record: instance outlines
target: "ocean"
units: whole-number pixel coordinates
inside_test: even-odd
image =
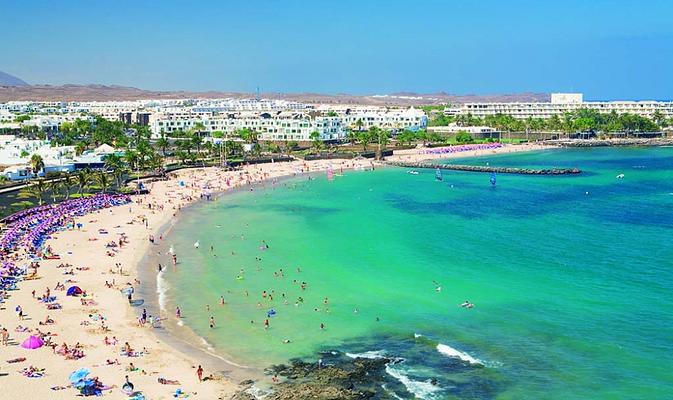
[[[330,182],[322,175],[270,182],[188,208],[166,239],[178,254],[179,264],[162,274],[162,301],[169,316],[178,305],[184,316],[182,329],[191,329],[211,350],[236,363],[260,369],[296,358],[316,361],[338,352],[348,357],[387,357],[397,360],[386,367],[387,383],[382,386],[391,399],[558,399],[669,398],[673,395],[673,166],[673,148],[600,148],[554,150],[454,160],[462,164],[544,168],[577,166],[584,172],[578,176],[498,175],[495,187],[489,182],[490,174],[444,171],[441,183],[430,169],[413,176],[403,168],[383,168],[372,171],[345,171]],[[212,315],[216,328],[208,327]]]

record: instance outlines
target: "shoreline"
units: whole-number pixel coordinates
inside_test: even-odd
[[[205,353],[193,354],[193,348],[176,345],[169,329],[152,329],[139,326],[137,316],[143,307],[130,307],[118,290],[128,284],[139,288],[138,293],[147,299],[157,296],[156,287],[156,267],[147,265],[152,261],[152,251],[166,245],[158,239],[159,247],[153,247],[148,240],[149,234],[159,238],[179,222],[181,213],[201,203],[198,196],[207,182],[217,182],[210,187],[217,198],[265,181],[303,176],[308,173],[322,173],[330,166],[358,169],[381,165],[368,160],[317,160],[247,166],[243,170],[225,172],[215,168],[184,170],[171,174],[169,180],[149,182],[150,194],[137,196],[128,205],[104,209],[75,219],[84,224],[84,229],[58,231],[44,244],[53,246],[55,252],[63,256],[61,260],[40,260],[40,279],[20,283],[20,290],[12,292],[0,316],[0,325],[9,329],[11,340],[20,341],[27,335],[13,332],[17,322],[11,311],[18,305],[22,306],[31,319],[23,324],[34,327],[46,315],[52,315],[57,324],[45,328],[58,334],[56,342],[81,343],[87,356],[73,362],[65,360],[47,350],[26,351],[18,346],[7,347],[3,358],[27,357],[18,367],[30,365],[47,368],[46,375],[40,380],[30,380],[14,372],[15,366],[2,365],[1,371],[10,374],[1,378],[10,388],[9,395],[17,398],[33,395],[57,399],[72,398],[75,389],[53,391],[50,387],[67,385],[69,373],[80,367],[87,367],[106,384],[121,386],[125,375],[129,375],[137,388],[150,398],[170,398],[178,387],[193,398],[228,398],[241,389],[235,377],[216,367],[217,373],[207,382],[199,383],[196,377],[196,364],[201,361],[207,368],[206,377],[213,372],[213,365],[224,363],[218,355]],[[65,279],[56,266],[64,262],[88,269],[79,271],[72,277],[97,304],[93,308],[83,307],[77,299],[64,297],[64,293],[56,293],[64,308],[59,311],[46,311],[37,304],[31,304],[31,290],[39,291]],[[150,353],[140,358],[121,358],[114,347],[100,344],[105,335],[116,337],[121,343],[129,341],[135,349],[147,348]],[[104,316],[111,332],[105,333],[93,332],[89,329],[77,329],[93,311]],[[484,154],[444,154],[434,158],[470,157],[475,155],[540,150],[549,146],[503,146],[501,151],[489,151]],[[117,250],[114,257],[107,257],[104,242],[122,232],[128,237],[128,244]],[[167,386],[157,383],[157,377],[181,381],[178,386]],[[126,398],[117,388],[105,395],[109,398]],[[114,273],[112,266],[121,262],[123,274]],[[125,371],[131,361],[142,371]],[[114,288],[105,287],[103,280],[114,280]],[[118,359],[120,364],[106,365],[108,359]],[[96,233],[100,229],[109,229],[109,234]],[[153,307],[149,300],[144,308]],[[156,331],[147,336],[147,329]],[[146,218],[145,226],[139,221]],[[426,158],[428,154],[415,154]],[[297,173],[302,167],[308,170]],[[224,181],[231,183],[223,188]]]
[[[86,367],[111,390],[104,394],[110,398],[128,398],[118,390],[126,375],[145,396],[155,399],[172,398],[177,387],[194,398],[227,398],[236,392],[239,383],[207,369],[204,374],[209,380],[199,384],[196,374],[197,363],[205,360],[188,349],[174,348],[161,337],[139,326],[137,314],[143,307],[131,307],[119,290],[129,285],[138,287],[138,277],[149,271],[142,261],[152,252],[148,238],[150,234],[159,239],[161,231],[173,225],[182,208],[198,200],[204,183],[214,181],[212,189],[216,192],[229,192],[231,188],[245,187],[249,184],[294,174],[304,168],[304,173],[322,171],[330,164],[365,168],[371,165],[370,161],[331,160],[305,163],[299,161],[246,167],[243,171],[221,171],[216,168],[180,171],[172,175],[169,180],[149,183],[150,194],[137,196],[127,205],[105,209],[76,218],[76,222],[84,224],[82,230],[59,230],[46,242],[61,259],[40,261],[39,278],[19,283],[20,290],[12,291],[0,314],[0,326],[8,328],[11,345],[3,349],[3,359],[26,358],[17,365],[2,364],[0,372],[9,374],[0,378],[10,388],[9,397],[71,398],[77,391],[67,386],[70,373],[79,368]],[[39,328],[52,332],[57,343],[79,344],[86,356],[75,361],[65,361],[47,347],[29,352],[17,346],[29,333],[16,333],[15,328],[20,322],[32,331]],[[62,306],[61,310],[45,310],[31,295],[31,290],[41,292],[68,277],[88,293],[87,300],[93,300],[89,309],[80,303],[78,298],[66,297],[64,292],[54,292]],[[103,346],[103,336],[116,338],[120,343],[129,342],[134,349],[148,349],[141,358],[120,357],[116,346]],[[46,369],[40,379],[28,380],[13,369],[30,366]],[[109,331],[103,332],[80,326],[92,324],[87,315],[104,316]],[[123,232],[127,237],[126,243],[113,251],[106,248],[105,242]],[[64,277],[57,266],[62,263],[72,264],[73,275]],[[29,319],[19,322],[11,310],[20,305]],[[181,384],[167,386],[157,382],[158,377],[177,381]],[[45,328],[38,325],[47,316],[56,322]],[[18,263],[27,264],[27,258],[20,258]],[[123,272],[115,271],[119,262]],[[111,281],[111,287],[106,286],[105,281]],[[134,371],[128,371],[132,362]],[[189,181],[180,186],[179,181]]]

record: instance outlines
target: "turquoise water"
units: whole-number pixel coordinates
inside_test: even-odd
[[[288,181],[235,194],[192,208],[170,236],[180,260],[177,270],[166,272],[171,305],[179,304],[189,326],[219,351],[246,365],[263,366],[297,357],[314,358],[325,349],[405,358],[390,368],[391,383],[387,387],[401,398],[598,399],[673,397],[673,173],[673,148],[556,150],[462,160],[458,163],[535,167],[580,167],[585,173],[575,177],[499,175],[496,188],[491,187],[488,173],[444,172],[444,182],[436,182],[430,169],[413,176],[396,167],[368,172],[348,172],[331,183],[325,179]],[[277,312],[266,331],[262,324],[270,307]],[[475,304],[471,310],[459,306],[465,299]],[[214,316],[217,327],[210,330],[207,318]],[[273,301],[260,295],[273,290]],[[217,304],[221,295],[228,301],[223,307]],[[201,248],[191,246],[198,238]]]

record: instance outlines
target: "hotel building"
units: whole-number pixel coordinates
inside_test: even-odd
[[[601,113],[609,113],[614,112],[618,114],[629,113],[651,118],[657,110],[666,118],[673,118],[673,102],[667,101],[584,101],[582,93],[551,93],[551,102],[539,102],[521,103],[517,102],[497,103],[467,103],[454,107],[449,107],[444,110],[445,115],[470,115],[481,118],[498,114],[510,115],[515,118],[519,119],[536,118],[547,119],[555,115],[560,116],[566,113],[581,109],[595,110]]]

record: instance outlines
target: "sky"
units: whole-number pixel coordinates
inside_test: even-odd
[[[510,0],[407,0],[345,0],[137,1],[3,0],[0,9],[0,69],[33,84],[114,84],[156,90],[210,90],[254,92],[258,86],[262,92],[381,94],[400,92],[470,94],[538,92],[583,92],[586,99],[673,99],[673,0],[542,0],[538,1]]]

